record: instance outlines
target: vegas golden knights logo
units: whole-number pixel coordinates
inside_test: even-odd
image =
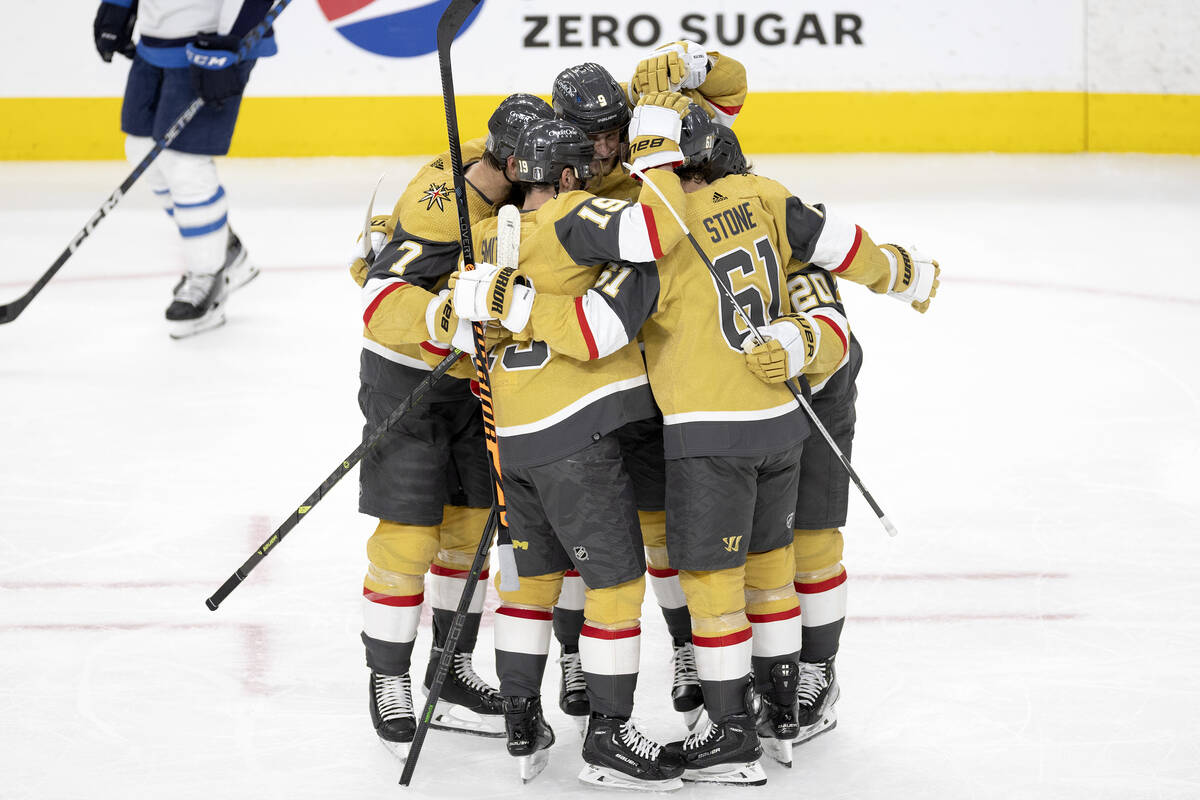
[[[722,540],[725,546],[724,549],[728,552],[737,552],[742,538],[741,534],[736,536],[723,537]]]

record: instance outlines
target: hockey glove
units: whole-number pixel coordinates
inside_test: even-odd
[[[224,100],[242,94],[248,75],[237,68],[239,61],[238,50],[240,43],[239,37],[202,34],[186,46],[186,55],[190,66],[191,82],[195,93],[206,102],[219,106]]]
[[[640,171],[656,167],[672,168],[683,163],[683,156],[679,144],[683,117],[688,113],[690,101],[685,97],[673,91],[642,95],[633,111],[628,131],[630,156],[634,169]]]
[[[747,368],[765,383],[781,383],[797,375],[815,358],[820,342],[820,329],[808,314],[798,313],[781,316],[758,330],[766,341],[755,345],[753,336],[747,336],[743,343]]]
[[[700,44],[686,40],[680,40],[660,46],[648,57],[638,63],[629,85],[636,97],[647,93],[677,92],[683,89],[697,89],[707,76],[710,64],[708,54]]]
[[[118,53],[132,60],[136,49],[132,42],[132,37],[136,16],[137,2],[130,5],[120,5],[108,2],[101,2],[94,21],[94,36],[95,44],[101,58],[106,62],[110,62],[114,53]]]
[[[470,321],[461,319],[456,315],[452,302],[453,292],[448,288],[443,290],[429,302],[426,311],[426,324],[432,341],[443,346],[447,344],[469,354],[474,353],[474,337]]]
[[[937,261],[923,256],[913,247],[906,248],[892,244],[884,244],[879,247],[888,259],[894,279],[887,295],[909,303],[919,312],[923,313],[928,309],[940,283],[940,268]]]
[[[349,270],[352,277],[360,287],[365,283],[369,270],[378,254],[389,238],[388,223],[391,217],[384,215],[371,217],[369,229],[370,233],[370,241],[369,246],[364,246],[362,233],[355,244],[355,250],[349,262]]]
[[[485,262],[480,262],[471,270],[456,271],[452,276],[449,285],[453,290],[454,312],[464,319],[478,321],[498,319],[508,331],[519,332],[527,325],[532,308],[535,292],[526,282],[519,269],[511,267],[501,267]]]

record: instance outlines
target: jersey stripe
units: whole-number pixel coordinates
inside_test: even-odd
[[[810,262],[835,273],[848,267],[861,241],[862,233],[861,229],[848,219],[833,213],[826,209],[820,233],[814,246]]]
[[[596,345],[595,340],[588,322],[583,303],[584,299],[582,296],[575,299],[576,316],[584,339],[588,348],[589,358],[593,360],[599,357],[599,353]]]
[[[657,232],[656,222],[652,211],[648,206],[642,205],[643,215],[645,222],[649,241],[654,258],[658,259],[663,257],[663,253]]]
[[[364,349],[373,353],[390,362],[425,371],[432,371],[433,367],[421,360],[395,351],[371,339],[364,337],[362,345]]]
[[[810,316],[825,322],[832,328],[842,343],[844,357],[848,347],[848,338],[846,332],[847,327],[845,317],[830,309],[822,309],[818,312],[811,312]]]
[[[539,420],[525,424],[508,426],[497,426],[495,430],[499,436],[516,436],[544,430],[562,421],[591,404],[607,396],[648,384],[648,379],[644,374],[633,378],[614,382],[601,387],[579,398],[565,407]]]
[[[394,291],[409,284],[399,279],[395,279],[388,281],[370,280],[363,287],[363,299],[366,305],[363,316],[364,324],[369,326],[371,318],[384,299]]]
[[[770,419],[785,415],[795,410],[799,406],[795,400],[791,399],[787,403],[771,408],[746,411],[698,411],[664,415],[664,425],[681,424],[690,422],[713,421],[736,422],[752,421]]]

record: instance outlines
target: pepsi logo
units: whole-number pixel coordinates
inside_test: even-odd
[[[319,7],[340,35],[356,46],[378,55],[395,58],[410,58],[436,52],[436,32],[438,21],[451,0],[441,0],[415,5],[409,0],[318,0]],[[460,30],[460,34],[472,25],[483,3],[481,2],[470,14]]]

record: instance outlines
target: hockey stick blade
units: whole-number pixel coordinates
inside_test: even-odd
[[[659,197],[684,233],[689,242],[709,271],[731,305],[758,343],[762,343],[764,338],[732,292],[731,288],[722,281],[715,267],[676,210],[662,191],[643,171],[634,169],[630,164],[622,164],[625,168],[635,175]],[[867,489],[850,462],[838,446],[803,395],[794,380],[786,380],[786,385],[813,425],[821,434],[863,497],[871,508],[890,537],[897,536],[898,530]]]
[[[378,191],[382,182],[386,176],[386,172],[381,174],[372,192],[368,205],[364,222],[363,233],[361,243],[361,254],[364,259],[369,259],[373,251],[371,239],[371,223],[374,205]]]
[[[51,266],[26,293],[16,300],[0,306],[0,325],[14,321],[48,283],[89,236],[102,219],[108,215],[155,159],[173,142],[204,106],[204,100],[196,97],[175,120],[163,136],[111,194],[77,233]],[[293,0],[278,0],[261,21],[241,39],[238,48],[239,60],[247,57],[252,49],[263,37],[274,21]]]

